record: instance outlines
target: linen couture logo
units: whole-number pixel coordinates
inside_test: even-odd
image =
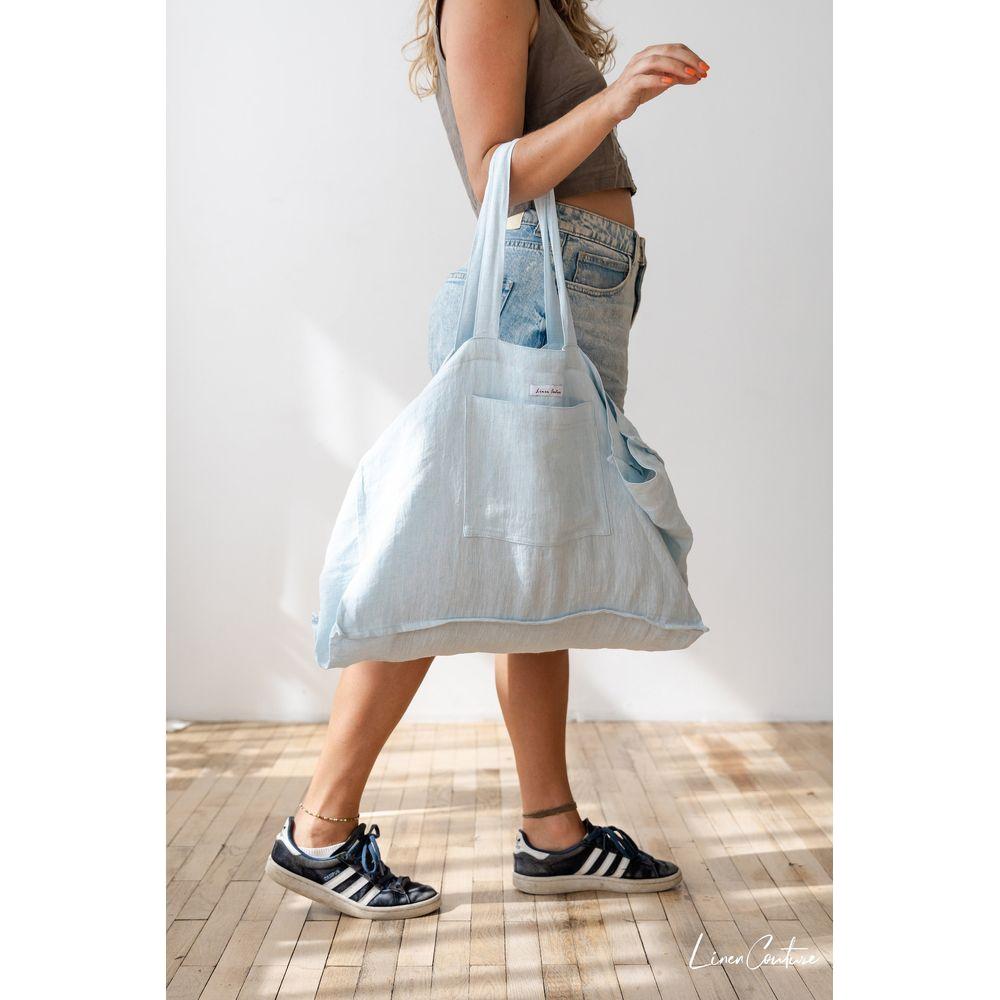
[[[714,966],[735,965],[743,965],[749,969],[756,970],[764,966],[783,966],[787,968],[795,966],[810,966],[816,964],[819,960],[818,956],[809,952],[808,948],[796,945],[796,938],[793,936],[787,946],[771,948],[775,943],[774,935],[769,934],[763,935],[749,945],[745,952],[736,954],[720,954],[704,943],[705,935],[700,933],[688,961],[688,968],[693,971]]]

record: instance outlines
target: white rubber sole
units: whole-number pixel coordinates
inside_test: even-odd
[[[275,882],[317,903],[344,914],[365,919],[404,919],[422,916],[433,912],[439,908],[441,903],[440,891],[432,898],[416,903],[386,907],[363,906],[352,900],[344,898],[308,879],[286,870],[269,858],[265,867],[265,874]]]
[[[603,876],[572,875],[560,876],[527,876],[513,873],[513,886],[523,892],[533,894],[557,894],[581,891],[609,891],[623,893],[642,893],[666,891],[679,885],[683,877],[680,870],[673,875],[658,879],[648,879],[636,880]]]

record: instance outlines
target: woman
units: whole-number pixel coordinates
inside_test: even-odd
[[[556,189],[565,269],[579,344],[597,367],[609,396],[623,408],[627,377],[627,343],[645,267],[644,244],[633,228],[633,180],[613,129],[643,105],[678,85],[694,85],[706,77],[709,66],[683,44],[654,45],[633,56],[620,78],[607,87],[601,73],[615,45],[610,34],[589,18],[584,0],[515,0],[487,5],[479,0],[423,0],[418,17],[420,49],[410,75],[418,94],[435,93],[446,130],[473,207],[479,209],[494,149],[520,135],[510,166],[511,214],[507,228],[501,338],[537,348],[545,344],[541,242],[531,199]],[[361,794],[380,750],[405,711],[432,661],[427,658],[408,662],[362,662],[345,669],[336,692],[325,742],[305,798],[276,840],[267,872],[282,884],[344,913],[370,918],[401,918],[429,913],[441,905],[438,889],[395,876],[378,854],[378,827],[358,823]],[[497,656],[496,687],[515,756],[525,819],[515,841],[513,885],[532,894],[595,889],[639,892],[668,890],[682,879],[677,865],[650,857],[617,827],[593,825],[576,811],[567,772],[565,740],[569,672],[568,651]],[[465,274],[461,269],[448,278],[431,311],[430,363],[435,372],[452,350]]]

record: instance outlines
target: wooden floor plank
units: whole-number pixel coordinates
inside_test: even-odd
[[[472,965],[491,966],[499,966],[504,964],[505,950],[503,928],[503,892],[501,882],[474,882],[472,893],[471,931],[470,942],[470,961]]]
[[[167,982],[170,982],[204,925],[205,920],[176,920],[168,927],[166,936],[167,954]]]
[[[372,923],[368,938],[356,989],[355,996],[367,1000],[383,1000],[392,993],[403,926],[403,920],[379,920]]]
[[[360,967],[363,961],[369,935],[373,922],[359,919],[341,919],[337,925],[327,960],[327,965]]]
[[[439,921],[432,973],[431,997],[435,1000],[449,1000],[454,997],[458,1000],[468,996],[470,987],[470,939],[471,925],[469,921]]]
[[[167,1000],[199,1000],[205,985],[213,971],[213,966],[181,966],[170,982],[166,992]]]
[[[438,914],[431,914],[426,916],[409,919],[404,924],[397,965],[402,967],[419,966],[431,966],[433,961],[438,922]]]
[[[600,906],[595,893],[574,893],[567,897],[570,923],[582,986],[588,999],[621,998],[621,993],[614,967],[611,945],[602,920]]]
[[[469,987],[469,1000],[506,1000],[507,996],[506,983],[506,971],[504,966],[472,966],[470,970]]]
[[[665,919],[664,920],[639,921],[637,925],[650,968],[662,996],[671,1000],[698,1000],[698,995],[685,959],[680,953],[669,924]]]
[[[615,969],[623,1000],[660,1000],[661,995],[651,968],[648,964],[638,964],[634,965],[616,965]]]
[[[286,968],[294,951],[309,908],[309,901],[295,893],[286,891],[271,921],[267,932],[255,957],[253,964],[257,966],[269,965]],[[233,883],[237,885],[248,885],[251,883]]]
[[[584,993],[578,967],[574,964],[554,964],[544,966],[543,971],[544,988],[546,1000],[584,1000]]]
[[[612,961],[616,965],[630,966],[646,963],[646,957],[627,896],[611,893],[598,893],[598,900],[601,919],[610,947]]]
[[[168,928],[170,923],[178,917],[181,911],[199,883],[195,881],[181,881],[173,880],[168,883],[166,891],[166,921]]]
[[[327,966],[321,978],[320,984],[316,994],[316,1000],[349,1000],[354,996],[357,982],[360,972],[360,967],[342,966]]]
[[[184,964],[200,966],[215,965],[224,951],[244,912],[252,894],[254,887],[252,883],[230,882],[185,957]]]
[[[267,932],[269,920],[241,920],[234,931],[232,936],[202,994],[201,1000],[235,1000],[242,990],[253,963],[254,958]]]
[[[748,949],[753,949],[752,954],[757,962],[764,953],[778,961],[784,957],[780,950],[788,945],[788,941],[757,914],[742,914],[736,918],[736,924]],[[811,1000],[811,992],[794,965],[774,965],[767,963],[760,967],[772,991],[779,1000]],[[795,941],[795,947],[799,947],[800,943]],[[808,957],[801,953],[797,957]],[[816,959],[822,960],[817,954]]]
[[[747,946],[733,921],[706,921],[705,926],[708,939],[715,952],[721,956],[727,956],[727,964],[722,966],[740,1000],[774,1000],[774,994],[760,969],[751,968],[746,961]],[[733,963],[728,963],[728,957],[736,959]]]
[[[398,1000],[426,1000],[431,996],[432,971],[430,967],[420,966],[397,967],[392,986],[392,996]]]
[[[537,897],[535,901],[535,911],[538,929],[540,952],[543,965],[576,966],[576,956],[566,896],[557,894]]]
[[[285,973],[286,969],[280,966],[270,965],[266,966],[252,966],[238,995],[238,1000],[275,1000]]]
[[[776,945],[780,948],[794,947],[796,949],[803,948],[804,952],[795,954],[807,959],[818,959],[796,966],[796,972],[805,983],[815,1000],[832,1000],[833,994],[832,965],[820,951],[813,939],[797,921],[789,921],[783,922],[773,921],[770,926],[776,938]]]

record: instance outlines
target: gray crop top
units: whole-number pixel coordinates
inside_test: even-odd
[[[577,46],[567,28],[549,0],[538,0],[539,15],[538,28],[529,49],[526,87],[524,133],[534,131],[561,117],[577,105],[606,87],[606,81],[593,64]],[[635,195],[636,189],[627,162],[613,130],[590,155],[555,188],[556,198],[610,189],[625,188]],[[442,0],[437,0],[435,15],[435,41],[438,69],[437,103],[454,156],[474,210],[478,213],[479,205],[468,176],[448,83],[445,57],[441,47],[439,30]],[[510,208],[512,213],[529,208],[528,203]]]

